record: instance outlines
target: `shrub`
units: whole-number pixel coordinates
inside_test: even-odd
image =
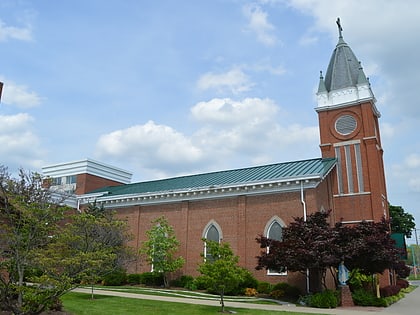
[[[278,291],[279,290],[284,292],[283,295],[283,297],[288,299],[297,300],[301,294],[301,292],[299,288],[295,286],[289,284],[285,282],[281,282],[274,285],[275,286],[271,289],[274,291]]]
[[[398,263],[393,266],[396,273],[397,273],[398,277],[403,279],[409,277],[410,273],[410,267],[406,265],[404,261],[399,261]]]
[[[268,294],[270,293],[272,289],[272,285],[270,283],[266,282],[259,282],[257,286],[257,291],[262,294]]]
[[[270,297],[274,298],[275,299],[279,299],[279,300],[283,298],[284,298],[285,294],[285,291],[280,289],[278,290],[273,289],[270,293]]]
[[[325,291],[311,295],[308,302],[309,302],[309,306],[319,308],[335,308],[338,306],[339,302],[339,296],[338,291],[326,290]]]
[[[371,306],[386,307],[387,303],[385,299],[376,297],[372,292],[364,290],[365,289],[356,289],[352,294],[353,302],[354,300],[355,305],[362,306]]]
[[[244,277],[242,281],[240,282],[239,286],[242,290],[248,288],[252,288],[257,289],[258,283],[258,282],[252,274],[251,272],[245,269],[244,270]]]
[[[380,289],[380,293],[381,297],[387,297],[391,296],[396,295],[400,292],[401,288],[400,286],[396,285],[391,285],[381,288]]]
[[[140,279],[141,284],[143,284],[147,286],[162,286],[164,282],[163,279],[163,275],[159,273],[150,272],[146,272],[141,274]]]
[[[127,277],[127,283],[132,285],[136,284],[140,284],[141,282],[141,274],[128,274]]]
[[[409,287],[409,282],[407,280],[403,279],[399,279],[396,281],[396,285],[397,285],[404,289]]]
[[[194,280],[195,279],[191,276],[184,275],[179,278],[172,281],[171,282],[171,286],[178,287],[186,288],[190,288],[191,286],[191,284]]]
[[[200,276],[196,278],[195,278],[193,282],[193,284],[196,288],[198,290],[206,290],[207,288],[207,283],[204,277]]]
[[[109,273],[105,275],[102,279],[102,284],[106,286],[118,286],[122,285],[126,283],[127,277],[126,272],[123,270],[116,270],[114,271]]]
[[[256,289],[254,288],[245,288],[244,294],[246,295],[244,296],[257,296],[258,293]]]

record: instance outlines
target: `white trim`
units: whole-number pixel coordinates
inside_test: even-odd
[[[89,174],[100,177],[126,184],[131,183],[132,173],[122,169],[100,162],[90,159],[84,159],[84,160],[62,163],[42,167],[42,173],[44,177],[56,178],[74,175],[85,174]]]

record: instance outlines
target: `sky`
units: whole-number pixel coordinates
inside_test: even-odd
[[[377,100],[376,106],[381,113],[380,124],[386,174],[388,198],[391,204],[401,206],[420,223],[420,107],[418,93],[420,86],[420,1],[341,0],[176,0],[142,1],[136,0],[36,0],[0,0],[0,79],[4,84],[0,108],[0,163],[13,172],[21,168],[40,172],[43,166],[89,158],[133,172],[133,182],[138,181],[320,157],[316,95],[320,72],[325,72],[338,39],[336,20],[340,16],[344,38],[362,64]]]

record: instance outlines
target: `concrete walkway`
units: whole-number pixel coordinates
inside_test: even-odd
[[[257,309],[268,310],[320,314],[351,315],[416,315],[420,314],[420,288],[416,288],[413,292],[406,294],[405,298],[387,308],[367,307],[358,307],[344,308],[340,307],[335,309],[323,309],[297,306],[293,304],[279,305],[255,304],[238,302],[226,301],[225,304],[226,309],[235,308]],[[219,300],[206,300],[191,298],[168,297],[162,296],[131,293],[101,290],[95,290],[94,293],[100,295],[151,300],[172,302],[181,303],[187,303],[220,307]],[[73,291],[82,293],[91,294],[91,289],[78,288]],[[413,281],[412,283],[416,285],[420,285],[420,281]]]

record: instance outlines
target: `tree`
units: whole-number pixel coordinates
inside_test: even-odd
[[[12,178],[5,167],[0,167],[0,281],[0,304],[2,309],[18,314],[38,314],[55,303],[60,291],[68,289],[67,282],[55,283],[55,289],[51,289],[50,282],[45,279],[39,278],[38,286],[28,286],[25,282],[25,277],[32,271],[38,271],[34,261],[36,253],[49,245],[51,241],[51,236],[56,235],[59,228],[58,224],[63,217],[65,208],[59,204],[60,200],[53,198],[49,191],[42,188],[42,180],[40,174],[20,170],[17,179]]]
[[[98,207],[95,203],[90,205],[82,212],[69,217],[70,221],[65,226],[53,239],[50,246],[38,252],[36,256],[36,262],[45,270],[44,275],[52,279],[56,280],[64,278],[70,279],[73,287],[80,283],[88,283],[93,284],[106,274],[122,268],[132,255],[130,248],[126,245],[131,236],[128,232],[127,222],[116,219],[113,210],[106,210],[102,207]],[[93,297],[93,285],[92,287],[92,299]]]
[[[391,219],[391,229],[392,233],[400,233],[404,234],[407,238],[411,238],[412,234],[412,231],[415,227],[415,221],[414,216],[410,214],[404,211],[404,210],[401,206],[397,206],[389,205],[389,212]]]
[[[220,243],[213,241],[205,240],[207,252],[211,255],[212,259],[207,259],[199,266],[198,270],[203,276],[204,281],[206,282],[208,287],[212,287],[220,296],[221,311],[223,314],[225,305],[224,302],[224,296],[225,292],[232,290],[238,286],[245,276],[245,270],[238,265],[239,258],[234,254],[230,247],[229,243]],[[204,258],[203,253],[202,256]]]
[[[144,255],[146,260],[152,267],[152,271],[163,275],[164,285],[165,287],[169,287],[169,274],[181,268],[186,261],[181,257],[175,257],[175,253],[177,252],[179,246],[179,242],[176,237],[174,230],[169,224],[165,217],[163,216],[152,221],[152,226],[150,230],[146,231],[148,237],[147,241],[143,242],[140,253]]]
[[[329,214],[317,212],[308,216],[306,223],[302,218],[298,218],[283,230],[283,241],[276,241],[262,237],[256,238],[262,249],[270,249],[262,251],[258,259],[257,269],[265,268],[277,270],[285,268],[290,271],[304,272],[309,269],[316,277],[312,277],[315,282],[318,274],[324,275],[321,279],[325,279],[325,273],[327,269],[336,269],[342,261],[349,270],[358,269],[365,274],[370,275],[381,273],[386,269],[390,269],[399,263],[399,250],[395,247],[390,235],[389,222],[384,219],[380,222],[368,222],[364,221],[352,226],[339,223],[334,227],[330,227],[327,221]],[[319,289],[315,285],[315,292]]]
[[[97,216],[87,213],[75,214],[74,210],[61,205],[63,199],[56,194],[52,194],[49,190],[43,188],[43,180],[39,174],[20,170],[18,179],[13,179],[4,167],[0,167],[0,310],[10,311],[14,314],[38,314],[47,309],[60,307],[60,296],[79,285],[80,281],[94,276],[115,266],[121,259],[125,240],[123,236],[124,224],[117,220],[107,213]]]
[[[306,222],[303,218],[297,218],[287,227],[283,229],[283,237],[282,241],[277,241],[261,236],[256,239],[262,249],[264,249],[258,257],[257,269],[264,269],[280,270],[286,268],[288,271],[306,273],[309,269],[311,277],[311,292],[317,292],[322,290],[321,284],[326,287],[325,279],[327,270],[331,267],[336,267],[340,263],[340,259],[337,255],[338,248],[335,242],[335,233],[330,227],[327,221],[330,212],[317,212],[307,216]]]
[[[339,253],[347,268],[351,270],[358,268],[363,274],[370,275],[381,273],[387,269],[392,269],[394,265],[398,264],[400,260],[400,250],[395,247],[395,242],[391,237],[389,221],[383,219],[379,222],[363,221],[354,226],[350,226],[338,223],[334,229],[337,231],[337,237],[335,242],[338,244],[340,250]]]

